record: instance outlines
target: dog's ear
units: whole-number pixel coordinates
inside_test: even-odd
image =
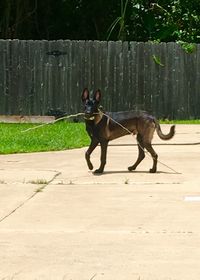
[[[89,99],[89,92],[87,88],[83,88],[85,89],[83,90],[81,98],[82,98],[82,102],[84,102]]]
[[[101,92],[99,88],[97,91],[96,89],[96,92],[94,94],[93,99],[98,102],[100,102],[101,98]]]

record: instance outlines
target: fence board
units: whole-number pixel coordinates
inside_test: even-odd
[[[108,78],[109,80],[107,68],[108,66],[108,58],[107,43],[106,41],[102,41],[101,43],[100,41],[99,48],[98,65],[96,65],[96,70],[97,74],[99,71],[99,78],[97,82],[96,80],[95,88],[101,88],[101,90],[103,95],[103,99],[107,100],[108,98],[106,95],[109,91]],[[109,104],[105,102],[105,108],[109,108]],[[98,41],[97,44],[99,43]],[[103,86],[100,86],[101,85]]]
[[[8,70],[9,64],[8,65],[9,58],[8,60],[9,46],[9,41],[0,40],[0,59],[2,67],[0,67],[0,78],[1,76],[0,85],[0,94],[1,92],[0,99],[0,111],[4,113],[6,108],[8,110],[7,106],[8,104],[7,99],[8,101],[8,82],[9,84],[8,78],[9,68]]]
[[[123,72],[123,45],[121,41],[117,41],[115,45],[116,46],[115,59],[114,78],[114,90],[113,101],[115,104],[115,111],[125,110],[124,109],[124,107],[123,96],[126,95],[123,88],[123,77],[124,79]]]
[[[168,110],[170,106],[169,90],[168,85],[169,81],[168,76],[168,71],[170,70],[168,58],[168,49],[167,44],[163,44],[163,51],[162,62],[164,66],[163,67],[163,81],[162,79],[163,86],[161,87],[163,92],[163,106],[162,108],[163,112],[162,116],[164,119],[169,118],[169,114]]]
[[[125,109],[129,108],[130,101],[129,88],[130,79],[129,66],[129,47],[128,42],[124,42],[122,46],[121,65],[120,76],[121,82],[120,87],[118,90],[120,93],[119,108],[121,107],[121,104],[123,104],[125,108]]]
[[[131,75],[130,80],[130,86],[131,90],[130,97],[131,97],[130,102],[132,102],[133,106],[129,105],[129,109],[131,107],[135,109],[137,109],[136,92],[137,85],[136,82],[136,54],[137,56],[136,50],[136,46],[135,42],[130,42],[130,71]]]
[[[191,117],[198,118],[200,115],[199,109],[200,107],[200,96],[199,92],[200,74],[200,45],[197,45],[196,59],[196,63],[194,71],[195,74],[196,72],[195,79],[195,85],[193,93],[194,103],[195,103],[194,110],[194,115],[191,114]]]
[[[188,54],[176,43],[162,43],[158,44],[135,42],[120,42],[78,41],[63,40],[53,41],[40,41],[0,40],[0,114],[44,115],[50,110],[59,110],[68,113],[75,113],[81,111],[80,95],[84,87],[88,87],[91,91],[100,88],[103,94],[103,104],[106,110],[113,111],[140,109],[144,109],[154,113],[159,117],[168,118],[200,118],[200,95],[199,91],[200,77],[200,45],[197,45],[196,53]]]
[[[116,103],[114,102],[115,98],[115,73],[114,73],[116,68],[115,63],[116,59],[115,52],[115,43],[113,42],[108,42],[108,47],[107,66],[107,70],[108,80],[107,89],[108,87],[107,101],[108,107],[107,105],[107,110],[112,111],[110,110],[116,111]],[[105,100],[103,100],[103,104],[107,103],[105,101]]]

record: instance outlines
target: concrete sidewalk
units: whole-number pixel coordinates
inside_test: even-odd
[[[197,280],[200,276],[200,174],[199,168],[200,150],[200,125],[178,125],[174,139],[166,142],[162,141],[155,136],[153,143],[162,164],[158,164],[158,173],[154,174],[147,173],[152,164],[152,160],[147,156],[135,172],[128,172],[127,167],[133,163],[137,156],[137,147],[130,145],[136,142],[131,135],[112,142],[108,150],[108,161],[103,176],[94,176],[87,168],[84,158],[86,148],[59,152],[11,155],[1,155],[0,168],[0,279],[8,280],[12,279],[29,280],[57,279],[74,280]],[[99,164],[99,147],[92,156],[93,163],[96,169]],[[169,125],[162,125],[163,133],[168,131]],[[168,166],[177,172],[172,171]]]

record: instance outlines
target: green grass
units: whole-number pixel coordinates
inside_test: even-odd
[[[24,132],[24,130],[38,126],[34,124],[8,124],[0,123],[0,154],[21,153],[33,152],[50,151],[62,150],[83,147],[89,145],[89,139],[85,130],[85,123],[73,123],[59,122],[59,123],[48,125]]]
[[[198,120],[176,120],[168,121],[170,120],[160,121],[161,125],[162,123],[165,124],[200,124],[200,120],[196,119]]]
[[[80,148],[89,145],[89,138],[85,130],[85,123],[77,123],[57,122],[59,123],[44,126],[25,132],[22,131],[39,126],[36,124],[8,124],[0,123],[0,154],[23,153],[33,152],[52,151],[56,151],[76,148]],[[200,124],[200,120],[178,120],[174,121],[163,121],[160,123],[171,124]]]

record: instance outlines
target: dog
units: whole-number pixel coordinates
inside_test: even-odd
[[[136,161],[132,166],[128,167],[128,170],[131,171],[135,170],[140,163],[145,157],[145,149],[150,153],[153,160],[153,165],[149,172],[154,174],[157,170],[157,164],[158,156],[154,150],[151,143],[155,130],[160,138],[163,140],[169,140],[174,136],[175,132],[175,127],[176,126],[172,125],[168,134],[163,134],[161,130],[160,124],[156,118],[144,112],[139,111],[115,113],[115,119],[111,118],[100,109],[100,103],[102,94],[99,89],[95,91],[93,96],[94,97],[90,98],[89,90],[85,88],[82,93],[81,99],[84,105],[84,117],[86,126],[86,130],[91,140],[89,147],[85,154],[85,158],[89,169],[93,171],[93,166],[90,159],[91,154],[97,146],[100,143],[101,151],[100,164],[99,168],[94,171],[94,174],[99,174],[103,173],[106,163],[107,153],[107,149],[109,141],[113,140],[120,137],[130,134],[136,135],[138,146],[138,157]]]

